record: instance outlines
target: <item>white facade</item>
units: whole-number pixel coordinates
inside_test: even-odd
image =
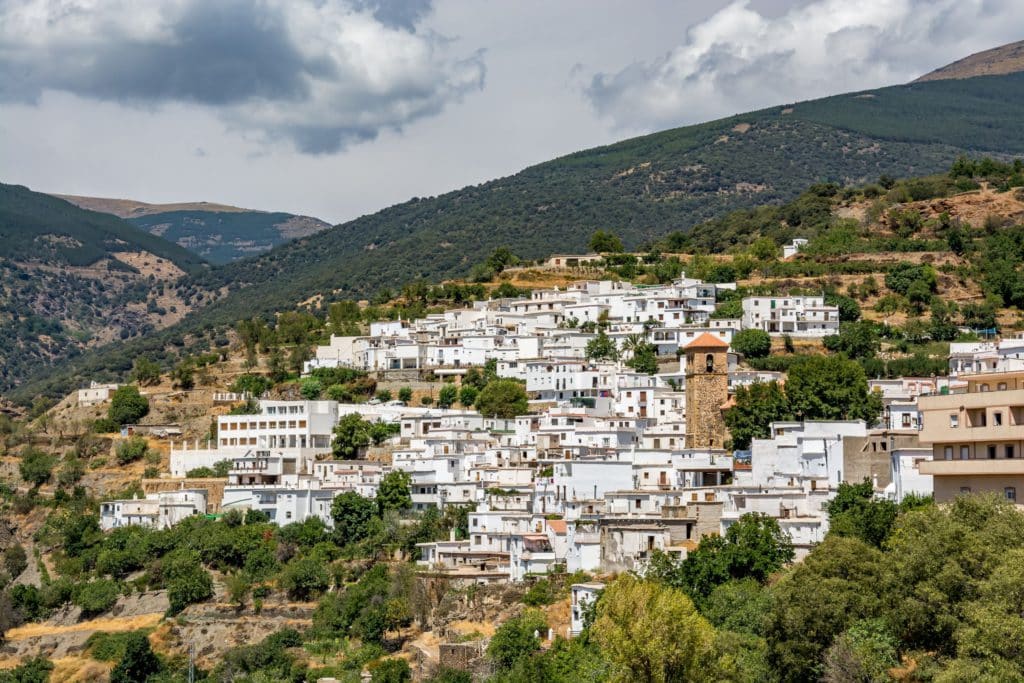
[[[87,407],[97,405],[105,402],[109,400],[115,391],[119,388],[119,384],[104,384],[91,381],[89,387],[77,390],[77,402],[80,407]]]
[[[788,296],[784,297],[745,297],[742,302],[743,315],[741,325],[743,329],[760,329],[774,336],[787,335],[798,337],[818,338],[838,333],[839,327],[839,316],[838,307],[825,305],[823,296]]]
[[[105,501],[100,504],[100,528],[105,531],[125,526],[136,525],[157,529],[168,528],[191,516],[207,512],[207,492],[202,489],[181,489],[177,490],[155,493],[142,498]]]

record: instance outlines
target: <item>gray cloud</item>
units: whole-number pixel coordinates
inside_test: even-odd
[[[36,102],[44,91],[61,91],[92,99],[148,106],[184,102],[214,109],[233,129],[256,133],[265,140],[287,139],[305,153],[333,153],[351,143],[374,138],[384,129],[398,129],[422,117],[435,115],[451,102],[482,87],[485,69],[481,51],[461,58],[448,55],[449,42],[442,35],[416,32],[416,23],[432,9],[428,0],[405,3],[383,0],[320,1],[276,0],[163,0],[146,3],[112,0],[97,4],[88,0],[10,0],[0,4],[0,102]]]
[[[355,6],[359,9],[363,9],[372,11],[374,18],[387,26],[414,30],[418,21],[432,10],[432,0],[355,0]]]
[[[860,0],[810,0],[781,8],[758,9],[748,0],[736,0],[705,20],[689,27],[680,43],[659,58],[630,64],[615,72],[593,74],[583,87],[583,94],[598,114],[625,129],[655,129],[695,122],[770,105],[908,81],[929,70],[971,53],[1018,39],[1024,34],[1024,16],[1015,0]]]

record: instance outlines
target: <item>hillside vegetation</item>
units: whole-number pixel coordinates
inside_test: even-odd
[[[89,347],[137,337],[179,321],[190,308],[170,285],[189,273],[195,273],[207,267],[200,258],[182,248],[136,228],[111,215],[82,210],[62,200],[14,185],[0,185],[0,336],[0,388],[9,389],[40,368],[73,358]]]
[[[153,204],[132,200],[69,195],[55,195],[79,207],[117,216],[144,230],[191,251],[212,263],[221,264],[263,252],[292,239],[308,236],[330,227],[328,223],[312,217],[280,212],[268,212],[206,202],[183,202],[167,204]]]
[[[586,252],[590,235],[599,228],[613,231],[632,249],[733,210],[789,202],[812,184],[828,180],[842,186],[859,185],[883,176],[904,177],[944,171],[961,153],[983,151],[998,156],[1024,152],[1024,74],[1013,74],[954,81],[939,81],[880,89],[763,110],[700,125],[680,128],[570,155],[526,169],[518,174],[432,198],[418,198],[282,246],[261,255],[195,275],[184,285],[187,295],[209,301],[213,292],[228,294],[165,331],[125,345],[120,344],[40,374],[14,395],[21,400],[40,392],[55,395],[84,380],[126,371],[134,355],[165,357],[190,337],[210,335],[242,319],[289,309],[313,296],[324,302],[369,297],[386,288],[416,280],[437,281],[465,275],[497,247],[508,246],[522,259],[536,259],[554,252]]]

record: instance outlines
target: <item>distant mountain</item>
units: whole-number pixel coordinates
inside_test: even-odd
[[[116,215],[144,230],[178,244],[212,263],[221,264],[263,252],[292,239],[308,236],[330,227],[328,223],[312,217],[279,212],[267,212],[205,202],[162,204],[150,204],[133,200],[87,197],[71,195],[55,195],[80,207]]]
[[[960,79],[982,76],[1004,75],[1024,71],[1024,41],[1019,41],[974,54],[931,72],[917,79],[915,83],[937,80]]]
[[[170,345],[198,332],[232,324],[240,319],[286,310],[318,293],[327,301],[368,296],[386,287],[394,289],[419,277],[433,282],[465,274],[498,246],[508,246],[522,258],[535,259],[557,252],[584,252],[595,229],[615,231],[631,249],[736,209],[787,202],[816,181],[860,184],[883,176],[910,177],[943,171],[961,154],[1024,155],[1024,73],[953,80],[934,80],[781,105],[712,122],[670,130],[577,153],[525,169],[517,174],[430,198],[418,198],[286,244],[258,256],[217,267],[189,278],[191,293],[230,292],[225,297],[189,316],[180,324],[142,340],[104,350],[38,378],[11,396],[23,401],[34,393],[58,394],[75,382],[109,373],[127,357],[141,352],[166,357]]]
[[[60,199],[19,186],[0,184],[0,387],[11,388],[29,374],[57,360],[71,359],[88,347],[146,334],[181,320],[191,307],[178,296],[172,284],[189,274],[196,274],[207,267],[201,258],[178,246],[137,228],[112,215],[84,210]]]

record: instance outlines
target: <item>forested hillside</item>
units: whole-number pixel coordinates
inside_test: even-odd
[[[18,186],[0,184],[0,380],[0,387],[12,388],[30,373],[57,361],[64,362],[91,346],[139,336],[182,319],[188,308],[169,285],[189,273],[196,273],[206,267],[200,258],[182,248],[136,228],[114,216],[83,210],[59,199]]]
[[[243,212],[173,211],[132,218],[128,221],[142,229],[162,237],[192,251],[212,263],[222,264],[264,252],[293,238],[309,236],[330,226],[317,219],[278,212],[247,211]]]
[[[312,217],[280,212],[259,211],[228,205],[205,202],[186,202],[167,204],[153,204],[132,200],[70,195],[55,195],[79,207],[120,217],[135,226],[191,251],[211,263],[222,264],[261,253],[290,240],[311,235],[331,227],[328,223]]]
[[[188,285],[191,293],[230,290],[228,295],[159,335],[111,349],[37,377],[39,381],[19,390],[19,399],[40,391],[55,393],[96,374],[127,370],[131,356],[144,352],[159,357],[187,335],[232,324],[240,319],[290,309],[298,302],[321,293],[326,301],[362,297],[418,279],[434,281],[465,274],[499,245],[509,246],[520,258],[539,258],[554,252],[586,252],[589,236],[597,229],[611,230],[631,249],[739,208],[786,203],[814,182],[832,181],[842,185],[862,184],[883,176],[904,177],[944,171],[960,153],[983,152],[998,156],[1024,152],[1024,74],[919,83],[775,107],[714,122],[667,131],[581,152],[532,167],[518,174],[431,198],[418,198],[238,262],[194,276]]]

